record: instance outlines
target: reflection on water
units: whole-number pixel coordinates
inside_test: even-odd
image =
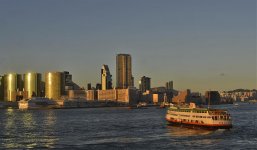
[[[54,110],[49,110],[49,111],[46,115],[46,121],[47,125],[51,126],[55,125],[56,121],[56,116],[54,112],[52,111]]]
[[[217,130],[213,130],[199,129],[195,129],[183,127],[177,126],[167,126],[168,134],[173,137],[184,137],[193,136],[206,135],[214,133]]]
[[[13,109],[7,109],[5,115],[6,113],[7,118],[6,116],[5,125],[5,130],[9,130],[9,129],[13,128],[15,123],[14,122],[14,117],[13,116],[14,112],[13,114]]]
[[[54,148],[54,146],[59,139],[55,136],[53,136],[54,130],[55,125],[56,127],[56,115],[53,110],[49,110],[45,117],[45,124],[48,129],[47,141],[45,143],[45,147],[50,148]]]
[[[3,131],[1,136],[0,141],[3,145],[2,146],[9,149],[10,148],[53,148],[53,145],[55,145],[58,138],[54,136],[53,135],[55,125],[56,121],[56,117],[53,111],[43,111],[40,114],[40,110],[33,111],[31,110],[22,111],[13,109],[6,109],[5,112],[5,117],[1,121],[2,123],[0,125],[4,125]]]
[[[23,130],[29,130],[34,128],[35,121],[34,120],[31,112],[27,112],[29,113],[23,113],[21,119],[21,120],[23,124],[25,129]]]
[[[220,107],[228,107],[233,119],[233,128],[230,130],[214,130],[196,129],[174,126],[167,126],[165,118],[166,111],[163,109],[147,108],[149,109],[137,109],[132,111],[127,109],[104,108],[92,109],[84,109],[30,110],[24,111],[8,109],[0,111],[0,149],[26,149],[30,148],[37,149],[51,148],[68,149],[157,149],[256,149],[257,145],[256,138],[257,132],[256,128],[257,120],[257,111],[257,105],[241,105],[237,108],[234,108],[233,105],[223,105]]]

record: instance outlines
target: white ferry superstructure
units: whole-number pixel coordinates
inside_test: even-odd
[[[171,106],[167,109],[166,119],[172,126],[172,124],[181,125],[187,125],[201,127],[216,129],[228,129],[232,128],[232,122],[231,117],[227,110],[219,109],[200,108],[196,108],[194,104],[190,104],[190,108]]]

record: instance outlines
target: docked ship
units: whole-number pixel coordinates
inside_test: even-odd
[[[183,107],[175,106],[173,105],[168,108],[166,116],[166,119],[170,125],[182,125],[196,127],[200,127],[214,129],[228,129],[232,128],[232,122],[231,117],[227,110],[219,109],[199,108],[198,109],[194,103],[190,103],[190,107]]]

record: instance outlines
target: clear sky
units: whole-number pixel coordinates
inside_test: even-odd
[[[183,90],[188,88],[194,91],[215,90],[226,90],[240,88],[254,89],[257,85],[256,38],[256,0],[0,0],[0,74],[12,72],[23,73],[30,71],[43,73],[47,71],[62,71],[66,70],[73,74],[73,80],[82,86],[86,86],[87,82],[95,83],[100,82],[100,71],[102,64],[108,64],[115,83],[116,78],[115,65],[115,57],[117,53],[128,53],[132,55],[133,65],[133,74],[137,86],[140,77],[144,75],[152,78],[152,86],[163,86],[166,81],[173,80],[175,89]]]

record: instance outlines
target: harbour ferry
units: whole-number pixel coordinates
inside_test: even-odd
[[[227,110],[219,109],[199,108],[198,109],[194,103],[190,103],[189,107],[183,107],[171,105],[168,109],[166,115],[166,119],[170,125],[183,125],[195,127],[200,127],[212,129],[228,129],[232,128],[232,122],[231,117]]]

